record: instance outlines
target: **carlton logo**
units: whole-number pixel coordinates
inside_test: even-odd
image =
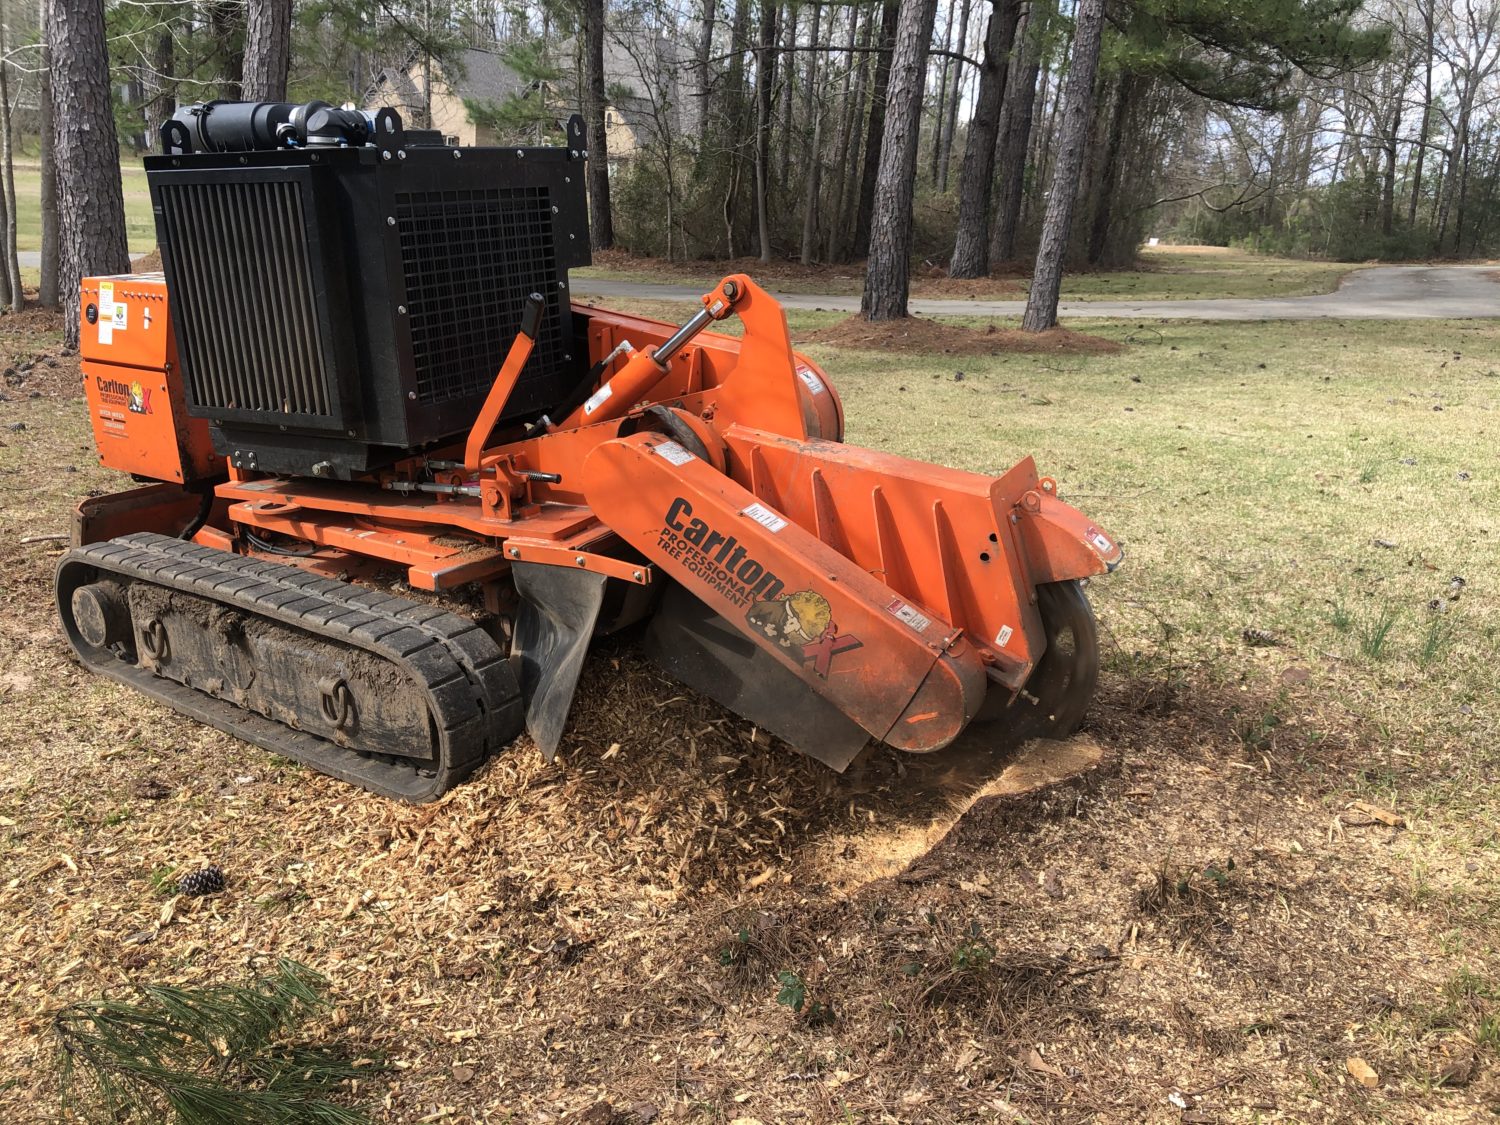
[[[679,496],[669,504],[658,546],[672,557],[683,560],[690,572],[737,606],[744,608],[757,601],[775,599],[785,589],[782,580],[752,556],[733,534],[727,535],[713,528],[705,520],[693,516],[691,502]]]
[[[101,401],[113,405],[124,405],[130,412],[138,414],[153,414],[151,402],[151,389],[143,386],[138,380],[128,384],[119,380],[96,377],[96,384]]]
[[[853,634],[840,634],[834,621],[831,604],[823,594],[811,589],[786,593],[783,581],[751,555],[733,534],[726,535],[694,515],[691,503],[680,496],[670,503],[658,545],[672,557],[684,561],[689,571],[734,604],[747,609],[747,625],[826,680],[835,656],[863,647],[861,641]]]

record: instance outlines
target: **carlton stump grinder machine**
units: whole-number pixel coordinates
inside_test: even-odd
[[[163,153],[145,160],[164,272],[84,279],[80,304],[84,385],[102,465],[132,474],[140,487],[83,501],[55,582],[62,625],[82,663],[195,719],[377,793],[420,802],[438,797],[527,730],[549,759],[558,749],[590,639],[640,623],[645,650],[667,673],[838,771],[874,740],[913,754],[939,750],[973,723],[991,724],[995,739],[1067,735],[1079,724],[1097,681],[1097,629],[1080,583],[1119,564],[1120,545],[1060,498],[1029,456],[995,479],[842,444],[842,402],[820,366],[794,350],[781,306],[745,275],[724,277],[680,327],[570,302],[569,268],[589,264],[582,119],[568,121],[565,147],[450,147],[434,131],[405,129],[397,112],[262,102],[186,106],[162,127]],[[445,594],[486,611],[467,615],[438,605]],[[391,571],[427,597],[392,594]],[[735,315],[740,338],[705,330]]]

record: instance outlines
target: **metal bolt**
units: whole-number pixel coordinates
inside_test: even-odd
[[[509,556],[512,558],[519,558],[521,553],[519,548],[511,547],[508,551]]]
[[[407,158],[407,154],[405,150],[401,150],[397,152],[397,159],[403,161]]]
[[[575,563],[581,567],[586,567],[586,558],[582,555],[575,556]]]
[[[386,221],[387,225],[393,227],[396,225],[396,220],[394,216],[387,216]]]
[[[558,281],[558,289],[566,289],[567,285],[566,281]]]
[[[643,581],[644,576],[642,570],[636,570],[631,573],[633,578],[637,582]]]
[[[575,159],[579,157],[579,151],[575,149],[570,149],[570,157]]]
[[[456,146],[453,150],[453,158],[457,160],[461,159],[461,152]]]
[[[515,155],[519,158],[523,158],[525,154],[523,149],[515,149]]]
[[[382,161],[388,162],[392,160],[392,156],[391,152],[387,150],[381,153],[381,157]]]
[[[409,391],[407,396],[409,400],[417,400],[417,393],[414,391]]]
[[[580,154],[584,159],[588,159],[588,150],[581,150]]]
[[[558,214],[560,211],[559,206],[553,205],[551,209],[553,214]]]
[[[403,303],[398,306],[398,313],[405,315],[407,312],[407,307]]]
[[[571,182],[571,177],[565,175],[564,180],[565,183],[570,184]]]

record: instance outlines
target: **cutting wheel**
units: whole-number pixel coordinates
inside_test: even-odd
[[[1067,581],[1037,586],[1038,606],[1047,638],[1047,647],[1021,693],[1011,701],[1000,689],[993,689],[971,727],[992,745],[1013,746],[1033,738],[1063,739],[1075,732],[1082,721],[1093,696],[1098,678],[1098,638],[1096,618],[1079,582]]]

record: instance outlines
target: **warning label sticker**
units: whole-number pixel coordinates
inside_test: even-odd
[[[774,533],[778,533],[787,525],[787,520],[781,517],[771,510],[758,503],[753,503],[742,510],[742,513]]]
[[[113,332],[116,326],[115,316],[114,282],[104,281],[99,284],[98,317],[98,343],[107,345],[112,343]]]
[[[696,456],[675,442],[668,441],[660,444],[655,447],[658,454],[675,466],[680,466],[694,460]]]
[[[925,631],[931,623],[930,619],[914,607],[899,599],[894,599],[887,607],[887,611],[919,633]]]
[[[585,402],[583,408],[586,416],[590,416],[605,402],[614,394],[611,384],[606,383]]]
[[[798,365],[797,370],[797,375],[806,386],[815,394],[823,393],[826,389],[824,382],[813,370],[805,365]]]

